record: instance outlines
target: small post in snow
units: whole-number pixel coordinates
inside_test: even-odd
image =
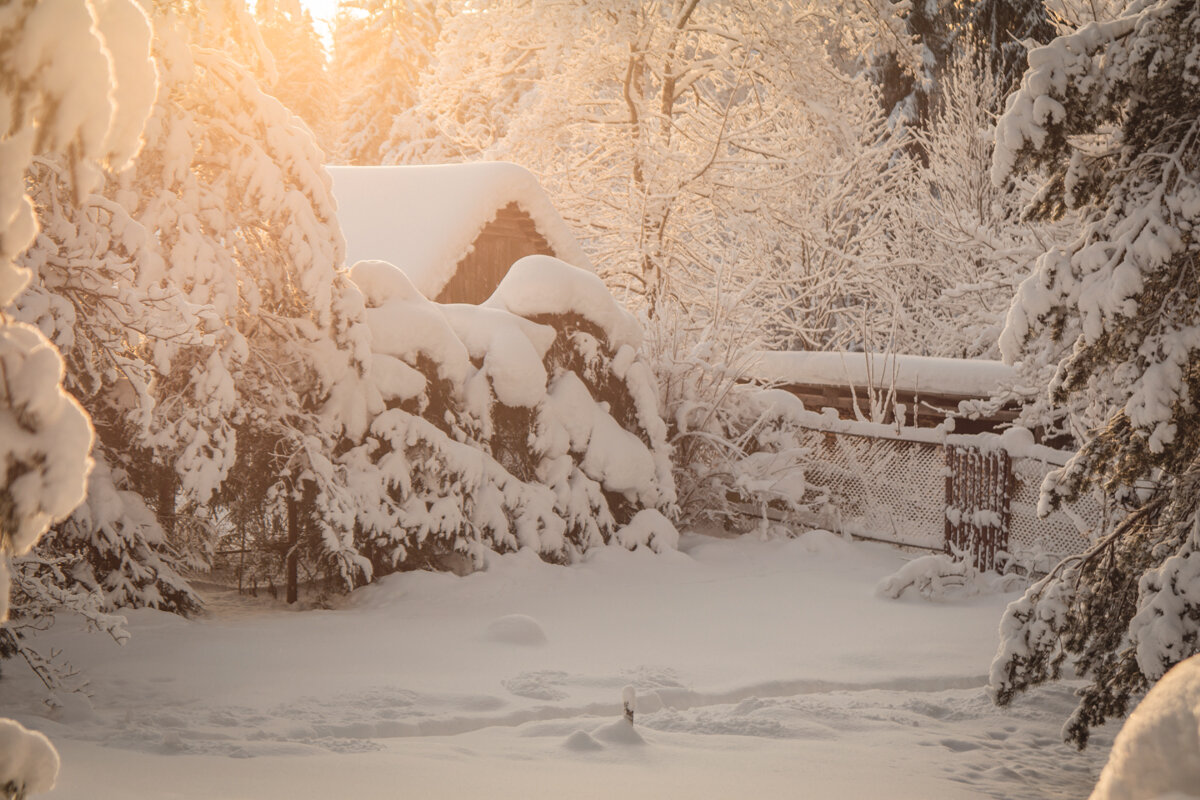
[[[634,714],[636,703],[636,691],[632,684],[624,687],[622,694],[624,714],[625,720],[632,726],[634,722]]]

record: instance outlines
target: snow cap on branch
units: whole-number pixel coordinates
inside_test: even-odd
[[[138,151],[140,134],[155,96],[154,64],[149,60],[149,26],[141,9],[131,0],[105,0],[95,4],[80,0],[42,0],[9,8],[0,18],[0,39],[12,44],[0,49],[0,196],[0,306],[8,305],[29,279],[28,273],[11,263],[33,240],[37,227],[29,200],[25,197],[24,172],[34,155],[54,152],[66,154],[74,174],[76,195],[83,196],[100,177],[92,161],[105,160],[113,167],[122,167]],[[120,36],[110,45],[104,38],[110,32]]]
[[[92,441],[92,428],[86,415],[76,400],[61,389],[63,362],[57,350],[35,328],[17,323],[0,325],[0,413],[0,555],[9,556],[26,552],[54,520],[67,516],[83,498],[90,461],[87,457]]]
[[[541,315],[577,313],[600,328],[605,334],[612,349],[617,350],[623,346],[640,347],[643,333],[636,319],[616,302],[601,279],[592,273],[550,256],[534,255],[520,259],[512,266],[493,294],[484,304],[489,307],[499,308],[527,318]]]
[[[60,764],[58,753],[50,742],[42,733],[28,730],[13,720],[0,718],[0,791],[13,792],[5,795],[20,798],[30,794],[48,792],[54,787]]]

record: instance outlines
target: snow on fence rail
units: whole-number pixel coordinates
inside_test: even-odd
[[[1064,463],[1071,454],[1036,445],[1020,431],[997,434],[954,435],[941,428],[908,428],[838,419],[833,415],[800,410],[792,415],[813,450],[812,462],[806,471],[808,483],[826,488],[830,502],[821,514],[805,521],[861,537],[932,550],[970,550],[980,569],[994,569],[1008,556],[1036,569],[1044,569],[1058,557],[1084,549],[1110,522],[1101,503],[1089,496],[1039,519],[1037,509],[1041,483],[1046,474]]]

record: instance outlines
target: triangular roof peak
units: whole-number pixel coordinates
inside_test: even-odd
[[[441,165],[329,167],[347,249],[347,264],[370,259],[386,260],[403,270],[426,297],[437,297],[485,227],[506,206],[513,202],[528,214],[557,257],[576,266],[592,269],[589,261],[533,174],[519,165],[505,162],[477,162]]]

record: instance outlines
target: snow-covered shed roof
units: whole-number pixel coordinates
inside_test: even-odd
[[[402,269],[424,296],[435,299],[454,274],[456,266],[470,250],[484,228],[511,202],[519,206],[532,220],[539,234],[544,237],[559,259],[591,270],[591,264],[535,177],[525,168],[504,161],[440,165],[357,167],[329,166],[347,248],[347,264],[370,259],[384,260]]]
[[[1003,384],[1014,378],[1014,368],[999,361],[976,359],[961,359],[875,353],[871,354],[848,352],[776,352],[762,352],[752,376],[767,381],[789,384],[894,388],[898,391],[978,398],[990,397]]]

